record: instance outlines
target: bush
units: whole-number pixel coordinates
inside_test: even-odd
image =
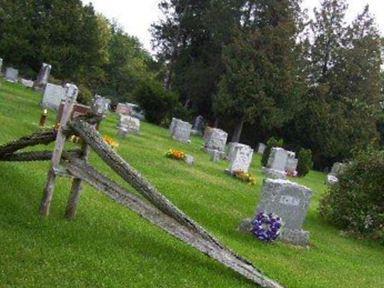
[[[298,164],[297,169],[298,175],[299,177],[303,177],[308,174],[309,171],[313,168],[312,151],[308,149],[301,149],[298,154]]]
[[[140,83],[136,89],[133,94],[135,99],[144,111],[145,113],[146,120],[152,123],[156,124],[160,124],[165,117],[172,111],[177,104],[178,98],[175,93],[165,91],[161,83],[157,81],[153,80],[148,80]]]
[[[271,137],[267,142],[267,146],[263,154],[261,161],[262,166],[266,167],[268,162],[268,161],[272,148],[277,147],[282,147],[283,145],[283,140],[281,139],[277,139],[273,137]]]
[[[384,183],[384,151],[375,151],[371,150],[357,155],[354,161],[350,163],[339,177],[339,182],[331,187],[327,195],[322,199],[320,207],[321,215],[338,227],[357,234],[371,237],[384,241],[384,195],[383,191]]]

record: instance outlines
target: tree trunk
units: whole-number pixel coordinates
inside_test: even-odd
[[[240,142],[241,135],[243,127],[244,121],[244,117],[241,117],[239,121],[236,125],[232,136],[232,142]]]

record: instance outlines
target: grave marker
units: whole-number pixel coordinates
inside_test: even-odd
[[[37,79],[34,83],[34,87],[38,89],[44,89],[47,84],[49,79],[50,73],[52,66],[46,63],[43,63],[39,72]]]
[[[225,154],[225,150],[228,134],[224,131],[220,129],[214,128],[210,128],[209,132],[204,136],[208,137],[205,140],[205,144],[204,148],[207,153],[211,154],[215,151],[219,152],[221,158],[224,158]]]
[[[61,101],[66,99],[66,89],[61,86],[49,83],[48,83],[45,88],[43,98],[41,104],[42,108],[49,108],[54,110],[58,110],[60,106]]]
[[[31,80],[26,79],[22,78],[20,81],[23,86],[29,88],[33,88],[34,82]]]
[[[295,245],[305,246],[309,244],[309,232],[302,229],[303,224],[309,207],[312,195],[312,191],[306,187],[287,180],[275,179],[264,179],[260,202],[256,211],[256,215],[262,212],[268,214],[272,213],[280,217],[282,221],[281,233],[278,239],[288,242]],[[246,219],[241,224],[241,229],[250,232],[252,228],[251,219]]]
[[[267,146],[263,143],[259,143],[257,153],[261,155],[263,155]]]
[[[183,121],[179,119],[174,119],[171,124],[170,129],[171,135],[174,140],[184,143],[189,143],[190,141],[190,137],[192,126],[190,123]]]
[[[200,115],[196,117],[191,131],[193,135],[203,135],[204,129],[204,117]]]
[[[252,161],[253,151],[250,146],[238,143],[232,143],[232,151],[230,159],[230,165],[228,169],[226,170],[231,174],[232,174],[237,171],[241,171],[247,173],[251,164]]]
[[[5,78],[8,82],[17,83],[18,81],[18,76],[19,72],[18,70],[11,67],[7,67],[6,70],[5,74]]]
[[[134,117],[120,114],[120,119],[118,127],[118,135],[124,137],[131,133],[139,134],[140,130],[140,120]]]

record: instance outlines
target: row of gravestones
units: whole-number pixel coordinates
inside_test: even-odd
[[[302,228],[310,203],[312,191],[308,188],[290,181],[286,180],[286,173],[289,172],[293,173],[297,168],[298,161],[294,152],[287,151],[281,148],[273,148],[269,158],[267,167],[264,169],[267,177],[264,181],[261,196],[261,200],[256,211],[256,215],[262,212],[267,214],[272,213],[281,217],[283,224],[282,232],[279,236],[281,240],[297,245],[305,246],[309,244],[309,232],[303,230]],[[254,151],[250,146],[239,143],[229,143],[226,154],[227,140],[228,134],[224,131],[220,129],[207,127],[203,136],[205,141],[204,150],[211,155],[213,161],[218,161],[222,159],[226,156],[230,163],[230,167],[226,171],[232,174],[236,171],[248,172]],[[192,125],[179,119],[173,118],[169,129],[172,138],[183,143],[189,143]],[[252,219],[245,219],[240,226],[241,229],[248,232],[252,231]],[[266,146],[260,142],[257,152],[263,155]]]
[[[30,88],[34,88],[39,90],[43,90],[48,82],[49,77],[51,69],[51,65],[44,63],[43,63],[37,78],[36,81],[34,81],[27,79],[22,78],[20,79],[20,83],[24,86]],[[19,71],[16,69],[12,67],[7,67],[5,70],[5,74],[4,76],[6,80],[10,82],[15,83],[19,82]],[[0,58],[0,74],[2,70],[3,60],[4,59]]]
[[[46,63],[43,63],[36,80],[35,81],[24,79],[20,79],[20,83],[26,87],[35,89],[43,92],[43,97],[41,103],[42,108],[47,108],[55,110],[59,112],[60,115],[60,108],[62,104],[66,97],[67,91],[66,87],[50,83],[48,83],[52,66]],[[76,104],[74,110],[74,115],[78,109],[80,114],[85,113],[85,111],[89,111],[91,109],[99,115],[104,115],[106,111],[108,111],[110,103],[109,99],[96,95],[94,96],[92,107]],[[16,83],[19,82],[19,71],[11,67],[7,67],[5,73],[5,79],[10,82]],[[0,57],[0,72],[1,72],[3,61]]]

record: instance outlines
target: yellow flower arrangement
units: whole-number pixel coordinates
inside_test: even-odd
[[[180,151],[175,149],[171,149],[166,153],[166,157],[173,159],[180,160],[184,160],[186,156],[186,154],[182,151]]]
[[[256,183],[256,177],[249,173],[242,171],[238,170],[240,171],[235,171],[234,174],[235,177],[244,182],[246,182],[250,184],[251,185],[255,185]]]
[[[110,146],[111,146],[112,149],[117,149],[119,147],[119,143],[112,138],[108,136],[104,136],[103,138],[104,142]]]

